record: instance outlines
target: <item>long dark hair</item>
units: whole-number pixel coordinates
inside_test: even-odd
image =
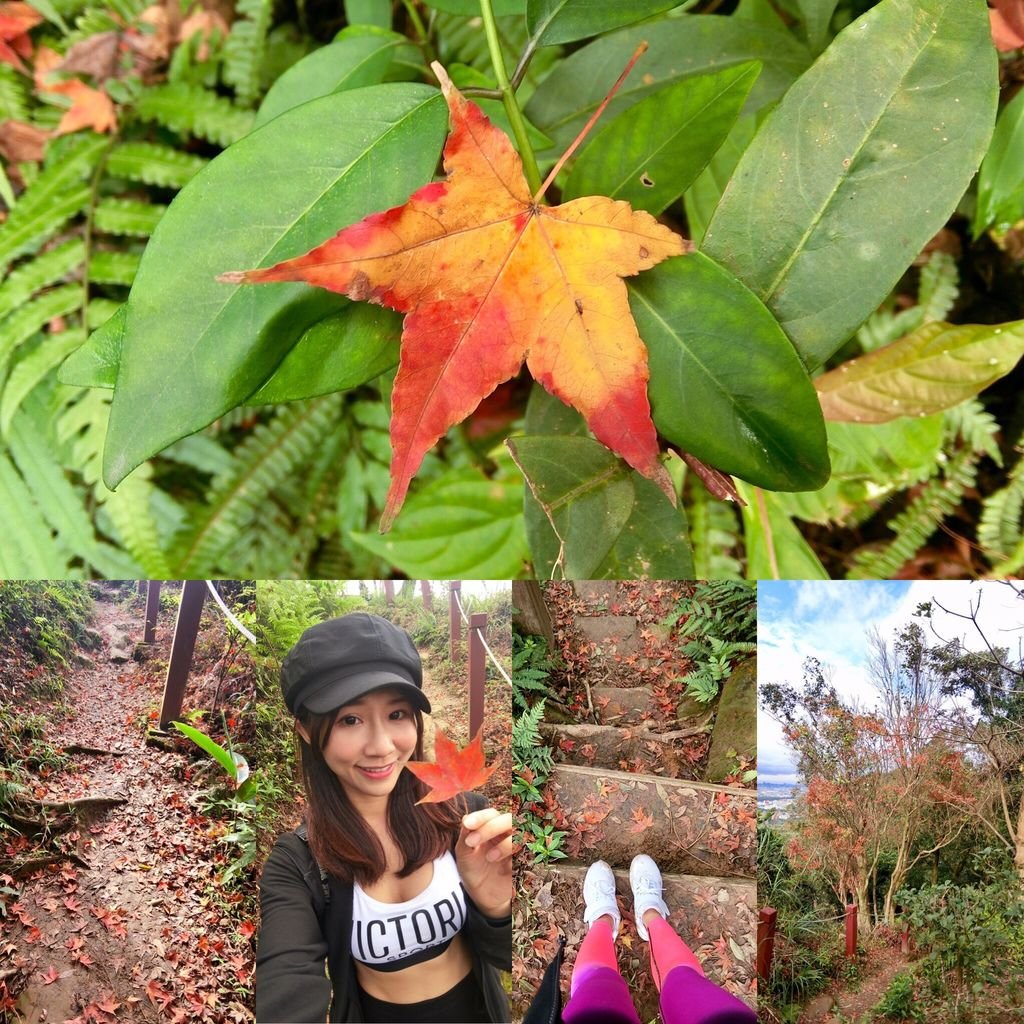
[[[323,752],[337,715],[337,710],[318,715],[300,708],[299,721],[311,739],[308,743],[299,732],[304,787],[307,799],[307,824],[309,847],[315,858],[326,871],[347,883],[373,884],[386,870],[385,852],[379,837],[352,805],[338,779],[326,763]],[[404,856],[404,864],[397,876],[404,877],[449,850],[459,834],[462,817],[468,809],[464,798],[416,806],[416,801],[426,794],[428,787],[409,772],[402,770],[389,797],[387,815],[388,830]],[[418,737],[412,759],[423,760],[423,718],[419,709],[413,709]]]

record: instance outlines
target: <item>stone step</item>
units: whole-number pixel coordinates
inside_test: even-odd
[[[683,751],[684,744],[709,732],[707,723],[661,733],[645,727],[646,723],[631,727],[622,727],[610,725],[549,723],[541,722],[538,730],[549,745],[556,749],[556,756],[567,763],[588,767],[607,767],[615,770],[643,765],[661,769],[667,777],[682,778],[694,776],[693,766]]]
[[[755,1005],[756,917],[756,883],[752,880],[663,873],[664,897],[670,910],[669,922],[698,957],[708,978],[751,1005]],[[588,865],[563,863],[532,867],[525,874],[521,901],[532,908],[544,924],[552,917],[566,940],[566,964],[572,964],[584,934],[582,884]],[[616,947],[619,966],[629,985],[642,1021],[659,1019],[657,993],[650,978],[649,955],[644,943],[636,934],[628,869],[615,870],[618,905],[623,921]]]
[[[634,855],[648,852],[665,872],[691,875],[754,878],[756,863],[756,792],[689,781],[560,764],[554,768],[547,784],[547,792],[564,814],[565,850],[573,860],[603,859],[614,867],[627,869]]]
[[[657,711],[652,706],[653,697],[649,687],[592,686],[591,692],[594,705],[600,724],[622,726],[636,725],[651,717]],[[704,719],[710,707],[684,696],[676,707],[676,718],[680,723],[697,724],[690,719]]]
[[[573,621],[584,639],[596,645],[597,649],[594,653],[600,655],[617,654],[621,656],[638,655],[643,651],[637,619],[633,616],[619,616],[602,614],[597,616],[577,615]]]

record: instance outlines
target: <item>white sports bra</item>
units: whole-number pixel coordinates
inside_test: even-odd
[[[395,971],[439,956],[447,947],[466,921],[466,903],[454,856],[450,851],[433,861],[433,875],[429,884],[420,894],[409,900],[397,903],[383,903],[366,894],[357,881],[353,886],[353,912],[351,950],[353,958],[371,968],[382,971]]]

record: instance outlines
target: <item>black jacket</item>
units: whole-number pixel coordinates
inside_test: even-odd
[[[361,1022],[363,1018],[351,949],[353,887],[328,875],[330,901],[325,899],[320,871],[305,842],[296,833],[287,833],[278,839],[264,867],[261,883],[262,916],[256,960],[255,987],[255,1013],[257,1024],[323,1024],[329,1022]],[[482,914],[467,895],[466,937],[473,960],[473,969],[482,990],[491,1023],[510,1020],[509,1009],[496,968],[511,970],[511,916],[497,921]],[[467,794],[470,811],[487,805],[485,800],[476,794]]]

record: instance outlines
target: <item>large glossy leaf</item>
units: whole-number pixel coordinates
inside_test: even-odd
[[[631,308],[649,353],[651,378],[648,389],[657,430],[675,445],[722,470],[775,490],[806,490],[822,485],[829,474],[824,427],[816,393],[793,347],[765,307],[739,281],[701,253],[671,259],[630,283]]]
[[[809,45],[814,53],[820,53],[828,40],[830,24],[839,0],[797,0],[804,27],[804,31]]]
[[[267,383],[247,400],[247,404],[272,404],[306,398],[354,388],[378,376],[398,363],[401,317],[389,310],[365,304],[348,304],[341,310],[331,314],[306,330]]]
[[[676,6],[675,0],[630,0],[629,4],[618,0],[527,0],[527,23],[531,40],[537,45],[551,45],[576,41],[628,25],[647,18]]]
[[[402,515],[387,535],[352,533],[353,539],[364,548],[389,562],[411,578],[510,578],[522,575],[527,553],[522,514],[522,483],[504,458],[500,461],[507,464],[495,478],[489,479],[476,470],[467,468],[455,469],[414,492],[404,506]]]
[[[861,423],[883,423],[901,416],[923,416],[947,409],[973,396],[1012,370],[1024,353],[1024,320],[1000,325],[953,325],[939,321],[927,324],[898,341],[839,366],[815,381],[824,415],[831,420]]]
[[[829,575],[807,542],[777,500],[781,496],[739,483],[738,490],[746,503],[742,510],[747,561],[747,579],[830,579]]]
[[[399,203],[431,177],[447,126],[446,109],[438,91],[422,85],[390,84],[333,94],[288,111],[222,153],[181,191],[162,220],[146,250],[128,302],[122,357],[112,409],[104,462],[105,480],[115,486],[134,466],[180,437],[193,433],[252,395],[270,376],[301,334],[322,316],[312,289],[300,283],[241,289],[214,281],[222,271],[272,263],[299,253],[373,211]]]
[[[775,313],[811,370],[821,364],[885,298],[912,260],[951,214],[978,166],[991,134],[997,91],[996,60],[984,0],[884,0],[840,34],[810,70],[788,92],[747,149],[704,236],[702,248],[743,280]]]
[[[973,224],[974,238],[978,237],[991,225],[1008,226],[1024,215],[1024,92],[1018,92],[1012,101],[1000,112],[991,143],[980,167],[977,185],[977,202]]]
[[[589,195],[603,195],[628,201],[634,207],[659,215],[689,187],[727,136],[760,71],[760,64],[751,63],[670,83],[611,120],[587,146],[574,165],[562,195],[566,199]]]
[[[632,470],[605,447],[589,437],[561,436],[511,437],[506,443],[529,486],[525,509],[527,536],[536,576],[545,578],[557,573],[567,578],[690,578],[693,568],[684,512],[672,505],[658,487]]]
[[[569,145],[604,98],[616,69],[623,68],[641,41],[647,41],[650,47],[609,105],[603,117],[615,117],[666,84],[756,60],[764,66],[750,96],[749,110],[776,100],[810,64],[810,53],[786,31],[772,31],[748,21],[714,15],[686,15],[615,32],[588,44],[565,59],[544,80],[526,105],[526,114],[536,126],[553,140],[551,155],[556,156]]]
[[[126,304],[122,304],[103,326],[92,332],[84,344],[63,362],[58,372],[58,378],[61,383],[83,387],[94,387],[111,389],[115,386],[120,362],[127,308]]]
[[[265,97],[257,113],[255,124],[258,128],[284,111],[321,96],[382,82],[399,51],[416,51],[405,37],[393,32],[363,25],[356,28],[345,29],[334,42],[316,50],[292,66],[278,78]]]

